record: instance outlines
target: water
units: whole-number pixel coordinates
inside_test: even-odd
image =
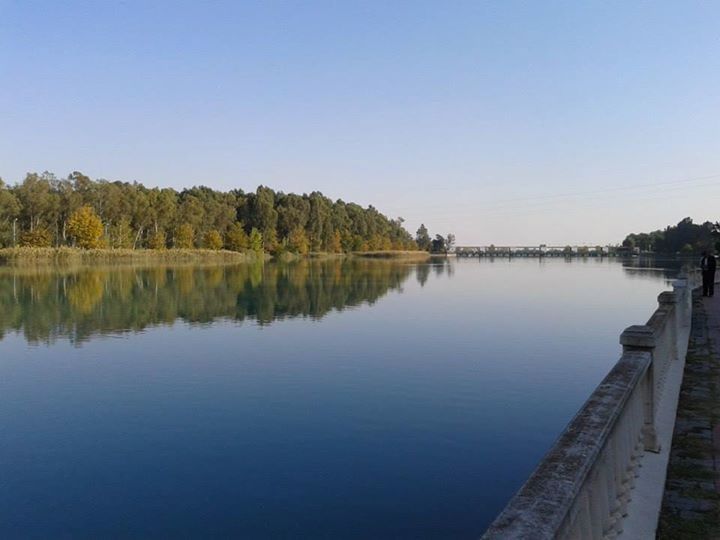
[[[463,260],[421,264],[374,261],[337,261],[258,266],[118,268],[52,271],[0,268],[0,537],[59,537],[426,538],[477,538],[523,481],[620,354],[618,337],[624,326],[645,323],[674,269],[637,268],[633,262],[534,260]]]

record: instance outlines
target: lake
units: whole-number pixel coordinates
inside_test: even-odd
[[[0,268],[0,538],[94,537],[389,538],[477,538],[523,482],[589,394],[620,356],[618,336],[627,325],[644,323],[656,307],[656,296],[676,273],[678,264],[638,266],[637,260],[475,259],[411,263],[351,259],[264,265],[35,269]]]

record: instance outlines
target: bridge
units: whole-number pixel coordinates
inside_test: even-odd
[[[449,254],[453,254],[459,257],[602,257],[635,254],[633,250],[618,246],[600,246],[576,245],[554,246],[550,245],[528,246],[502,246],[491,245],[487,246],[458,246],[451,250]]]

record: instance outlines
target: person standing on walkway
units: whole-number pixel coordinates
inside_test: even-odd
[[[703,251],[702,255],[701,264],[703,287],[703,296],[707,296],[712,297],[714,294],[714,283],[716,267],[716,260],[714,256],[706,251]]]

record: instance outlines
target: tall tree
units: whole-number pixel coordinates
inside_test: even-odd
[[[416,233],[416,241],[418,249],[426,251],[430,250],[431,246],[431,239],[427,229],[424,224],[421,224]]]
[[[15,244],[17,240],[17,227],[16,220],[20,214],[21,207],[17,198],[13,192],[9,190],[0,178],[0,246],[6,247]]]

